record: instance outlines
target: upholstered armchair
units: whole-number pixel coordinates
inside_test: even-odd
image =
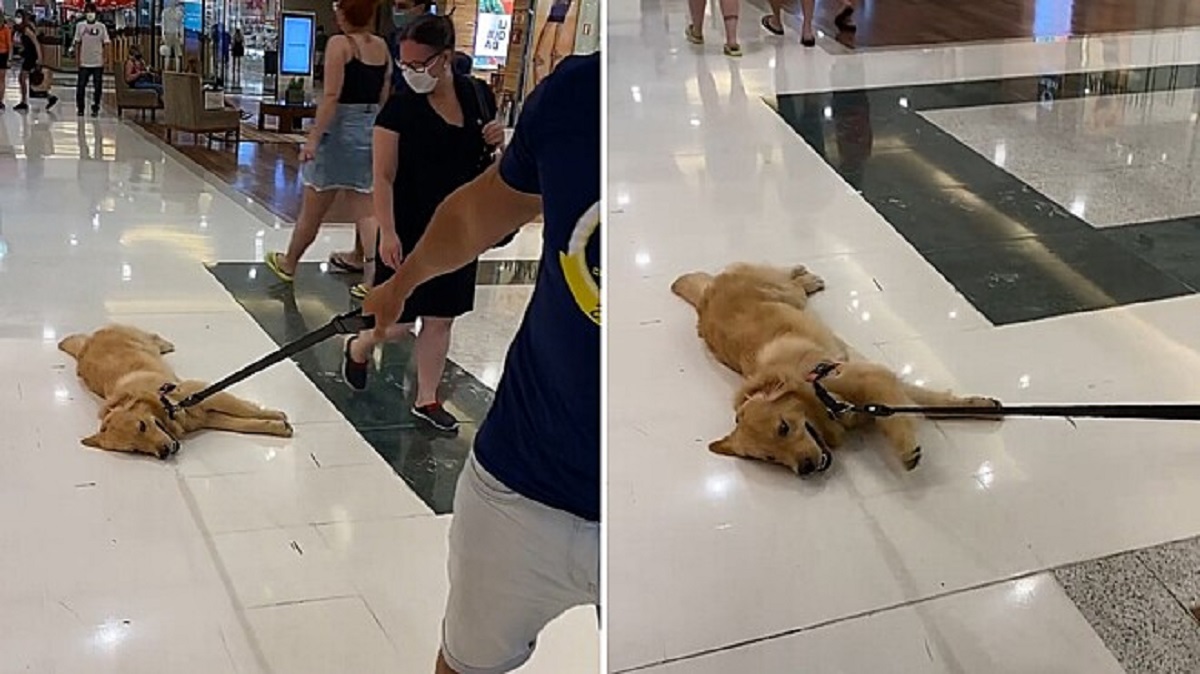
[[[199,75],[191,73],[168,72],[163,74],[164,94],[164,125],[167,130],[167,141],[172,142],[172,131],[181,131],[199,135],[204,134],[210,147],[215,135],[220,135],[223,142],[227,144],[231,141],[236,145],[240,140],[240,112],[231,109],[205,110],[203,91]]]

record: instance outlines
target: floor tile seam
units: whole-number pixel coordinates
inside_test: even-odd
[[[395,521],[415,520],[423,518],[444,516],[434,512],[422,501],[421,505],[429,511],[427,512],[399,515],[390,515],[357,517],[348,519],[299,522],[284,524],[271,524],[267,526],[257,526],[241,528],[224,529],[208,534],[213,537],[224,536],[234,534],[243,534],[265,532],[296,527],[321,527],[339,525],[345,525],[368,524]]]
[[[1140,553],[1152,548],[1158,548],[1169,544],[1161,544],[1127,552],[1147,573],[1172,599],[1174,603],[1188,620],[1196,632],[1200,637],[1200,618],[1193,612],[1193,608],[1186,605],[1184,601],[1171,587],[1146,561],[1142,559]]]
[[[285,608],[302,605],[341,600],[348,599],[358,599],[365,603],[365,598],[359,593],[349,594],[341,593],[324,596],[264,603],[260,604],[247,604],[244,608],[247,613],[254,611],[265,609]]]
[[[926,596],[894,603],[817,622],[687,654],[672,657],[619,670],[613,674],[623,674],[648,670],[668,664],[704,657],[801,634],[847,622],[937,601],[1046,574],[1062,589],[1062,584],[1054,574],[1059,570],[1082,564],[1132,555],[1142,551],[1196,538],[1198,534],[1190,534],[1183,537],[1136,548],[1124,550],[1091,558],[1051,565]],[[1040,555],[1034,555],[1041,564]],[[1072,605],[1078,606],[1072,598]]]
[[[956,79],[904,80],[870,85],[809,89],[793,92],[775,91],[773,97],[785,96],[804,97],[849,92],[861,92],[869,94],[877,94],[893,89],[979,84],[1000,81],[1030,79],[1048,76],[1064,76],[1097,75],[1116,70],[1135,70],[1144,71],[1163,68],[1200,66],[1200,62],[1194,57],[1186,58],[1167,58],[1162,62],[1153,64],[1132,62],[1126,65],[1064,67],[1060,65],[1039,68],[1035,71],[985,75],[972,74],[968,77]],[[958,105],[922,105],[909,108],[910,114],[948,110],[962,110],[1034,103],[1039,101],[1035,98],[1028,101]],[[1125,92],[1104,94],[1110,96],[1161,93],[1158,89],[1146,92]],[[1057,101],[1084,100],[1086,96],[1064,96]]]
[[[294,227],[294,222],[288,219],[285,215],[276,213],[260,201],[238,191],[215,174],[199,165],[173,146],[138,124],[121,118],[118,123],[154,146],[189,172],[202,180],[259,223],[272,229],[276,222]],[[245,203],[248,199],[252,203]]]
[[[274,674],[255,633],[248,621],[247,612],[238,597],[228,570],[215,544],[214,536],[205,523],[194,495],[185,479],[178,472],[175,476],[177,486],[195,526],[201,535],[206,550],[224,589],[228,600],[260,671],[266,674]],[[233,663],[236,670],[237,665]]]

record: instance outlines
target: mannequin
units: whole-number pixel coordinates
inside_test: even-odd
[[[161,33],[163,43],[160,49],[160,54],[164,59],[164,70],[179,71],[182,60],[184,37],[183,21],[184,17],[184,10],[182,2],[175,2],[164,6],[162,14]]]

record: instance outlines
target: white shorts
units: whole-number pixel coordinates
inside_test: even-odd
[[[575,605],[598,604],[600,525],[544,505],[511,490],[479,465],[471,454],[458,481],[449,540],[449,569],[450,591],[443,626],[442,653],[447,663],[460,674],[500,674],[520,668],[532,656],[538,634],[550,621]]]

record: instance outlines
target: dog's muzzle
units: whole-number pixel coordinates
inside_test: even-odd
[[[810,423],[806,423],[805,426],[807,432],[820,449],[820,458],[815,462],[808,459],[802,460],[798,466],[796,472],[802,477],[815,473],[819,473],[824,472],[832,466],[833,460],[832,454],[817,431]]]

